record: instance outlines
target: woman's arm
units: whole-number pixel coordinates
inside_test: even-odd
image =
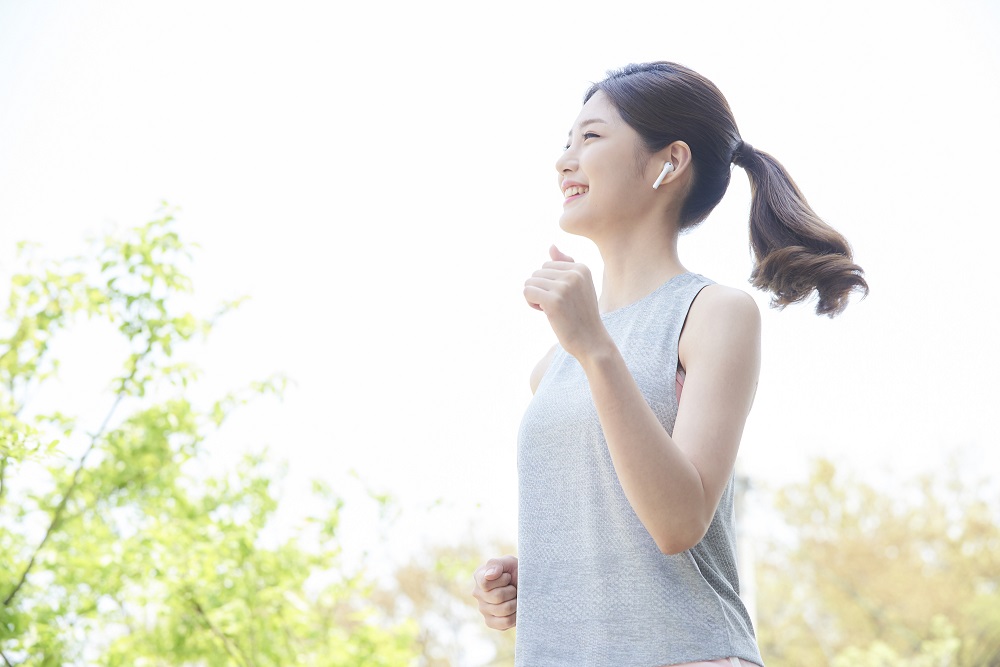
[[[676,554],[697,544],[707,531],[734,465],[743,430],[757,384],[760,362],[760,314],[753,298],[741,291],[713,284],[703,289],[692,305],[680,341],[680,360],[686,371],[683,396],[671,437],[650,408],[611,338],[577,354],[589,382],[594,401],[620,483],[635,512],[663,553]],[[664,382],[673,381],[674,368],[664,368]]]
[[[616,472],[625,494],[642,523],[664,553],[676,554],[697,544],[706,533],[733,468],[742,433],[755,392],[760,362],[760,314],[753,298],[741,291],[713,284],[703,288],[691,306],[679,343],[679,359],[686,372],[683,394],[671,436],[665,430],[643,396],[601,319],[590,270],[552,246],[548,261],[525,282],[524,295],[529,305],[544,312],[563,349],[576,358],[584,369]],[[675,368],[663,368],[663,382],[674,382]]]

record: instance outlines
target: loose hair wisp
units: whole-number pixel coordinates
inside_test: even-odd
[[[729,184],[732,163],[745,169],[751,184],[750,243],[754,259],[751,284],[773,294],[772,306],[779,308],[805,300],[815,291],[819,295],[815,312],[833,317],[844,310],[853,291],[867,295],[868,289],[861,267],[854,263],[851,248],[845,238],[817,216],[783,166],[770,155],[743,141],[727,101],[713,83],[686,67],[665,61],[630,65],[610,72],[604,80],[593,85],[584,96],[584,104],[599,90],[608,96],[625,122],[639,134],[648,152],[656,152],[676,141],[684,141],[691,147],[693,182],[682,207],[680,225],[683,230],[702,222],[721,200]]]

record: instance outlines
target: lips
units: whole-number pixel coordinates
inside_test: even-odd
[[[588,186],[572,181],[566,181],[562,183],[562,189],[565,197],[564,204],[577,199],[585,195],[589,190]]]

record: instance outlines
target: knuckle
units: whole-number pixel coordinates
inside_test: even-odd
[[[490,592],[490,601],[494,604],[502,604],[516,597],[516,589],[509,585],[496,588]]]

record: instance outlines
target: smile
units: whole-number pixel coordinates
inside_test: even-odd
[[[565,189],[564,192],[565,197],[564,204],[577,199],[583,196],[589,191],[589,187],[577,186],[572,186]]]

